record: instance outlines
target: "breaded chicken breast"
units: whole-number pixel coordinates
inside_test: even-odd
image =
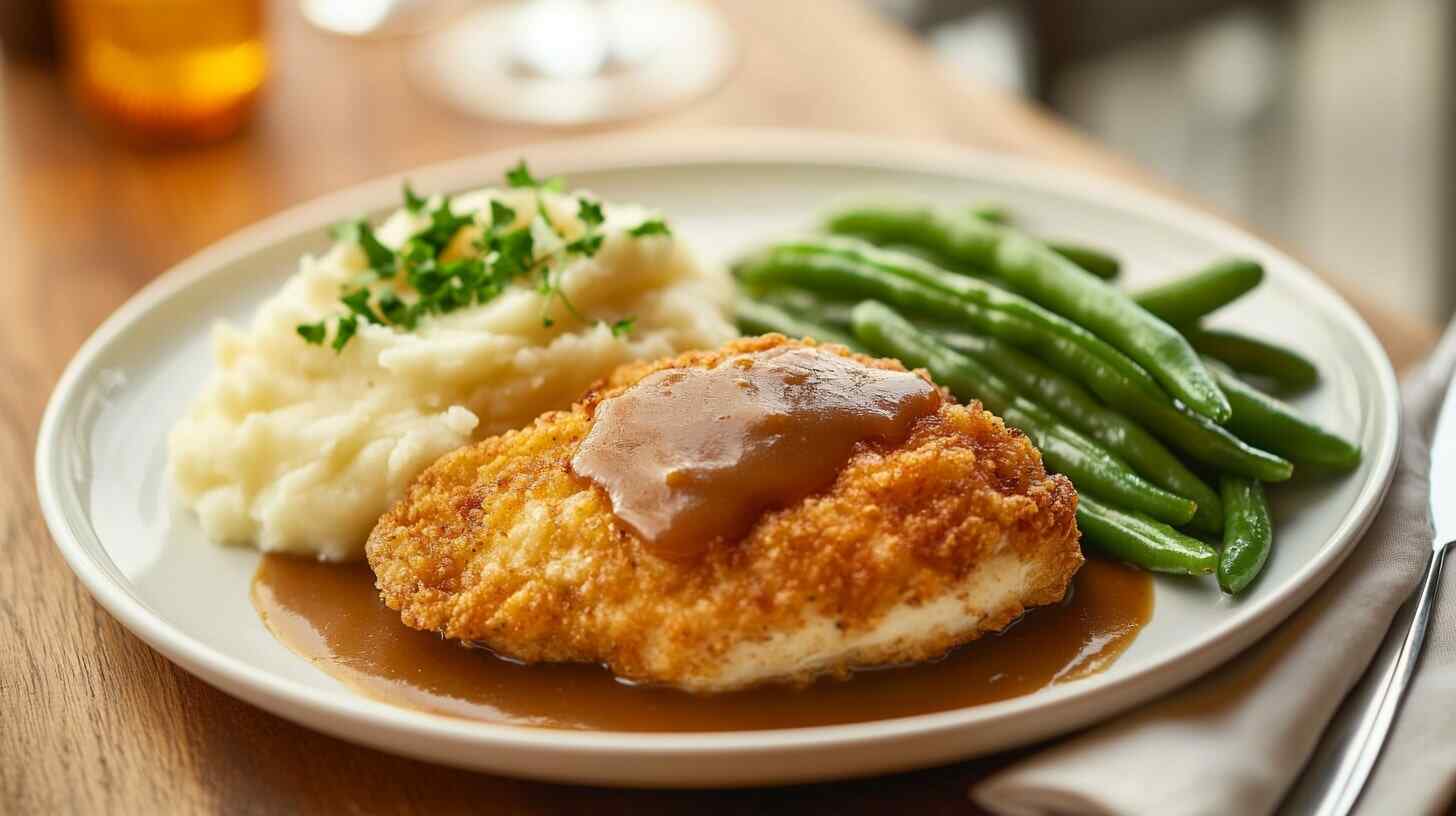
[[[1025,437],[979,407],[946,401],[916,421],[903,442],[860,442],[828,488],[781,508],[764,511],[740,540],[717,540],[693,561],[660,558],[615,516],[607,492],[571,469],[573,455],[591,430],[599,406],[645,377],[666,368],[711,368],[730,357],[782,347],[815,345],[771,335],[654,363],[623,366],[569,411],[547,413],[528,426],[449,453],[424,472],[373,531],[366,548],[383,599],[411,627],[440,633],[521,661],[597,661],[624,679],[710,693],[776,680],[801,681],[858,668],[926,660],[1011,623],[1027,609],[1060,601],[1082,561],[1075,521],[1076,493],[1064,477],[1047,475],[1038,452]],[[904,371],[897,362],[854,355],[838,345],[819,348],[873,367]]]

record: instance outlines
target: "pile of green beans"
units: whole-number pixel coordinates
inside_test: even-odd
[[[830,234],[783,240],[746,257],[733,267],[745,296],[739,302],[738,325],[743,332],[813,337],[922,368],[964,402],[974,399],[1033,440],[1050,469],[1066,475],[1079,490],[1078,522],[1087,549],[1152,571],[1215,576],[1222,591],[1238,595],[1254,582],[1273,552],[1273,527],[1263,484],[1288,480],[1297,468],[1321,475],[1352,471],[1360,464],[1361,450],[1241,378],[1289,392],[1311,387],[1320,378],[1315,366],[1298,353],[1263,340],[1202,325],[1204,318],[1255,289],[1264,278],[1263,267],[1249,259],[1224,259],[1177,281],[1129,297],[1107,284],[1122,268],[1116,256],[1094,247],[1041,241],[1009,226],[1012,214],[993,205],[957,210],[897,205],[872,205],[836,211],[825,221]]]
[[[1139,365],[1087,329],[1024,298],[980,280],[950,273],[921,259],[854,240],[828,237],[812,237],[801,240],[781,242],[739,264],[734,270],[740,279],[751,286],[790,285],[841,298],[876,298],[906,310],[946,320],[962,321],[989,334],[1004,333],[1018,336],[1022,343],[1037,344],[1049,337],[1060,338],[1100,364],[1097,369],[1147,396],[1166,395],[1154,379]]]
[[[1042,243],[1010,227],[994,224],[966,210],[947,210],[916,206],[873,205],[843,209],[832,214],[826,222],[829,232],[868,239],[876,243],[899,243],[922,247],[955,261],[988,269],[1034,302],[1079,324],[1144,367],[1169,392],[1197,412],[1221,424],[1232,414],[1226,400],[1188,341],[1176,329],[1139,306],[1131,298]]]
[[[1034,357],[996,340],[952,331],[938,332],[939,339],[948,346],[979,361],[1005,378],[1020,392],[1046,406],[1060,418],[1123,459],[1139,473],[1160,487],[1193,500],[1198,506],[1190,525],[1203,532],[1218,534],[1223,528],[1223,509],[1217,492],[1196,475],[1156,438],[1135,422],[1098,402],[1094,396],[1074,381],[1062,375]]]
[[[1077,379],[1111,407],[1124,413],[1201,464],[1266,481],[1288,480],[1294,469],[1288,461],[1244,443],[1222,426],[1174,402],[1140,366],[1079,325],[991,285],[941,270],[919,259],[842,238],[810,238],[776,244],[739,262],[734,271],[741,282],[752,288],[787,286],[807,290],[829,299],[876,299],[910,315],[950,323],[983,336],[994,337],[1038,356],[1065,375]]]

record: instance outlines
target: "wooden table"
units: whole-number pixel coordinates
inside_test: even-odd
[[[0,508],[0,621],[0,812],[252,812],[315,811],[451,812],[465,810],[528,812],[871,812],[964,813],[967,784],[997,759],[875,780],[761,791],[719,792],[621,792],[547,785],[497,778],[404,760],[322,736],[240,703],[182,672],[123,630],[81,589],[56,552],[37,509],[32,474],[35,435],[45,399],[67,360],[90,331],[125,298],[173,263],[234,230],[281,208],[361,180],[433,161],[546,138],[549,131],[466,119],[425,99],[401,78],[402,49],[398,44],[346,41],[311,31],[288,1],[274,8],[272,42],[278,63],[259,116],[245,135],[220,146],[186,152],[142,153],[119,147],[85,125],[54,75],[31,66],[5,66],[4,222],[0,226],[8,283],[0,305]],[[1022,102],[944,74],[921,45],[853,2],[738,0],[722,3],[743,45],[741,66],[724,88],[696,105],[634,125],[645,128],[759,125],[814,127],[941,141],[1032,155],[1177,194]],[[1353,296],[1400,367],[1417,359],[1433,340],[1432,328]]]

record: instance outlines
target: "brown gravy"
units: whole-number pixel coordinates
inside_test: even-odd
[[[765,509],[786,506],[831,484],[858,443],[872,439],[895,444],[907,437],[915,420],[935,411],[942,401],[939,391],[927,381],[909,372],[874,369],[849,358],[813,348],[786,347],[731,357],[714,367],[659,370],[597,407],[592,428],[571,461],[573,471],[601,486],[609,495],[614,513],[658,556],[679,559],[693,559],[714,541],[740,539]]]
[[[1062,604],[1033,611],[1006,632],[971,643],[936,663],[861,672],[844,681],[824,679],[805,688],[769,687],[714,696],[697,696],[670,689],[623,685],[599,666],[559,664],[519,665],[406,626],[378,598],[367,565],[333,565],[274,555],[265,557],[253,582],[252,599],[264,622],[279,640],[323,671],[364,694],[399,706],[481,721],[560,728],[630,731],[712,731],[768,729],[839,724],[931,713],[1006,699],[1106,669],[1131,643],[1150,616],[1153,602],[1152,582],[1147,574],[1109,562],[1088,561],[1074,580],[1072,597]]]

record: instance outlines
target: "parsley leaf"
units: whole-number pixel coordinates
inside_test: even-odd
[[[635,326],[636,316],[629,316],[614,322],[610,325],[611,334],[615,337],[624,337],[630,334]]]
[[[445,249],[460,230],[474,221],[473,214],[456,214],[451,210],[451,199],[447,196],[442,201],[440,206],[430,212],[431,225],[415,235],[412,239],[424,242],[437,254]]]
[[[604,222],[605,218],[601,204],[585,198],[579,200],[578,217],[589,228],[599,226]]]
[[[407,211],[413,213],[419,213],[426,205],[427,199],[416,194],[407,180],[403,184],[403,192],[404,206]]]
[[[605,237],[600,233],[590,232],[578,239],[567,244],[566,248],[568,252],[579,254],[587,257],[593,257],[599,250]]]
[[[344,295],[339,299],[352,313],[361,317],[371,323],[382,325],[385,321],[375,314],[369,303],[371,294],[367,288],[359,288]]]
[[[353,315],[338,318],[336,336],[330,347],[340,353],[357,331],[357,318]]]
[[[560,177],[551,177],[544,179],[537,179],[530,171],[524,159],[522,159],[505,173],[505,179],[510,188],[529,188],[545,190],[553,192],[560,192],[564,187],[564,180]]]
[[[401,248],[398,253],[399,258],[406,267],[423,263],[434,259],[436,253],[433,247],[422,239],[411,237]]]
[[[359,242],[369,261],[371,269],[377,273],[383,278],[392,278],[395,273],[395,253],[379,241],[369,224],[361,223],[358,230]]]
[[[506,171],[505,180],[510,188],[534,188],[540,185],[531,173],[524,159],[519,159],[517,164]]]
[[[497,231],[504,229],[513,224],[516,218],[516,211],[512,207],[492,198],[490,202],[491,220],[491,229]]]
[[[600,233],[599,228],[604,222],[605,218],[601,204],[586,198],[581,198],[578,205],[578,218],[584,223],[585,231],[580,237],[566,245],[566,251],[588,257],[593,257],[599,250],[605,237]]]
[[[360,219],[338,225],[334,229],[334,236],[340,240],[354,242],[363,250],[371,270],[384,278],[394,277],[395,271],[395,252],[379,241],[368,221]]]
[[[494,251],[493,268],[500,278],[508,280],[521,276],[530,270],[534,263],[534,238],[528,228],[522,228],[500,236],[495,236],[491,247]]]
[[[393,290],[385,290],[377,300],[378,311],[389,324],[404,325],[408,328],[413,328],[412,314],[409,306]]]
[[[655,218],[643,222],[627,231],[630,236],[637,237],[643,237],[655,235],[672,236],[671,231],[667,224],[660,218]]]
[[[316,345],[321,345],[327,333],[327,329],[324,321],[320,321],[312,324],[301,324],[296,327],[296,331],[306,342]]]

